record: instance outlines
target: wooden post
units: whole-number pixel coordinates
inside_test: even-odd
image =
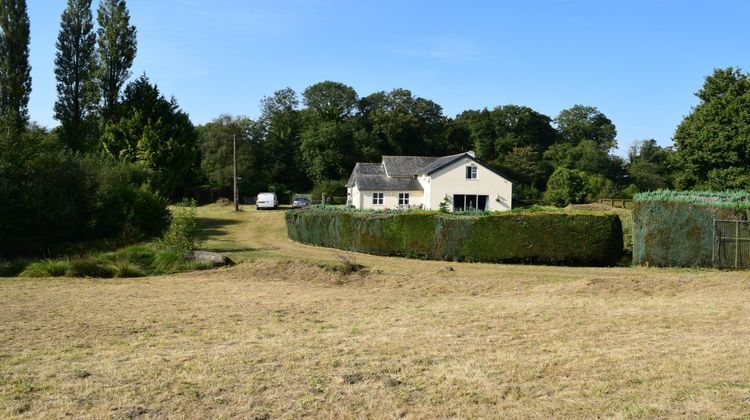
[[[735,223],[735,269],[739,269],[739,261],[740,241],[740,224],[739,220],[736,220]]]
[[[721,251],[721,241],[720,232],[717,228],[718,221],[714,220],[712,228],[712,258],[714,267],[721,267],[721,259],[720,255]]]
[[[233,198],[235,211],[238,212],[239,210],[238,189],[237,180],[237,159],[236,154],[237,150],[236,145],[236,133],[233,136]]]

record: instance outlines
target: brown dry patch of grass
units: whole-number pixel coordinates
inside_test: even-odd
[[[741,417],[750,415],[750,349],[750,279],[747,273],[635,268],[610,269],[464,264],[351,255],[369,270],[345,274],[335,269],[342,251],[304,246],[285,240],[282,212],[234,213],[222,206],[200,209],[213,228],[205,246],[232,249],[232,257],[244,263],[228,269],[131,280],[0,280],[0,417],[180,417],[453,417],[672,416]]]

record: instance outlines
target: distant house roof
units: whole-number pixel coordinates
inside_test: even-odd
[[[417,179],[418,175],[429,175],[454,162],[465,157],[479,163],[474,157],[472,153],[462,153],[443,157],[407,156],[382,156],[382,163],[357,163],[345,186],[352,187],[356,184],[360,190],[423,190]],[[503,174],[498,174],[506,178]]]
[[[419,170],[433,162],[440,159],[439,157],[411,156],[382,156],[382,163],[385,168],[386,174],[391,177],[411,177],[419,174]]]
[[[417,180],[412,176],[404,177],[389,177],[386,173],[383,163],[357,163],[346,185],[347,187],[351,187],[357,184],[359,189],[364,190],[422,190],[421,186]]]

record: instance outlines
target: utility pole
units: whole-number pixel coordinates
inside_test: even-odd
[[[233,191],[234,203],[235,211],[238,212],[239,210],[238,189],[237,180],[237,159],[236,155],[237,151],[236,142],[236,133],[233,136]]]

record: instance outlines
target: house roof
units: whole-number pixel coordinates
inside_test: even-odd
[[[389,177],[386,173],[383,163],[357,163],[346,185],[347,187],[351,187],[357,184],[359,189],[364,190],[422,190],[421,186],[417,180],[412,176],[404,177]]]
[[[419,174],[419,169],[424,167],[435,161],[441,159],[438,157],[414,156],[382,156],[382,163],[385,167],[386,174],[391,177],[411,177]]]
[[[419,174],[430,174],[455,161],[464,157],[472,157],[467,153],[459,153],[461,154],[452,155],[438,158],[429,164],[424,166],[420,168]]]
[[[382,156],[382,163],[357,163],[345,186],[352,187],[356,184],[360,190],[394,190],[411,191],[424,189],[416,178],[420,175],[429,175],[465,157],[480,164],[470,153],[462,153],[453,155],[441,157],[407,156]],[[506,176],[488,167],[488,169],[509,180]]]

